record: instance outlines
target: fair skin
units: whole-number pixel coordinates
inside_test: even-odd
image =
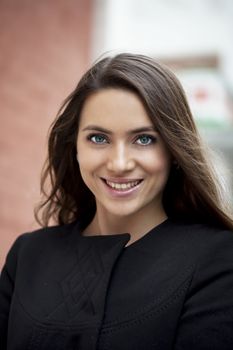
[[[143,104],[137,95],[127,90],[110,88],[101,90],[93,94],[86,100],[81,113],[77,142],[77,154],[82,178],[95,197],[97,210],[93,220],[84,231],[83,235],[103,235],[129,232],[131,236],[130,244],[139,239],[154,227],[164,221],[167,217],[162,204],[162,194],[168,178],[171,164],[171,157],[162,140],[148,116]]]

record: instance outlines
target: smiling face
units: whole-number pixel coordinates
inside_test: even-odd
[[[171,158],[160,136],[153,126],[141,101],[137,95],[127,90],[110,88],[98,91],[87,99],[81,112],[77,143],[78,160],[82,177],[86,185],[95,196],[97,208],[97,213],[122,217],[140,214],[147,216],[149,212],[151,216],[164,215],[162,204],[162,194],[167,181],[170,169]]]

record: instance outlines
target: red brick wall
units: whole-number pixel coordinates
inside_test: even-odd
[[[92,0],[42,0],[38,1],[24,0],[1,0],[0,5],[0,115],[0,258],[0,268],[3,264],[7,252],[11,244],[20,233],[31,230],[37,227],[33,215],[33,208],[39,197],[39,182],[40,172],[46,153],[46,136],[48,128],[56,113],[62,101],[74,87],[90,60],[89,53],[91,30],[92,6]]]

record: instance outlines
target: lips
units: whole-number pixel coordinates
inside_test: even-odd
[[[121,191],[127,191],[134,188],[135,187],[143,180],[140,179],[134,180],[118,179],[113,181],[113,180],[106,179],[102,179],[106,184],[108,187],[114,190]]]

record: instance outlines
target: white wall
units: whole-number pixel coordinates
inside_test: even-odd
[[[219,55],[223,73],[226,81],[233,94],[233,0],[96,0],[95,22],[93,33],[93,57],[94,59],[104,52],[109,51],[124,51],[139,52],[158,57],[188,55],[192,55],[215,54]]]

